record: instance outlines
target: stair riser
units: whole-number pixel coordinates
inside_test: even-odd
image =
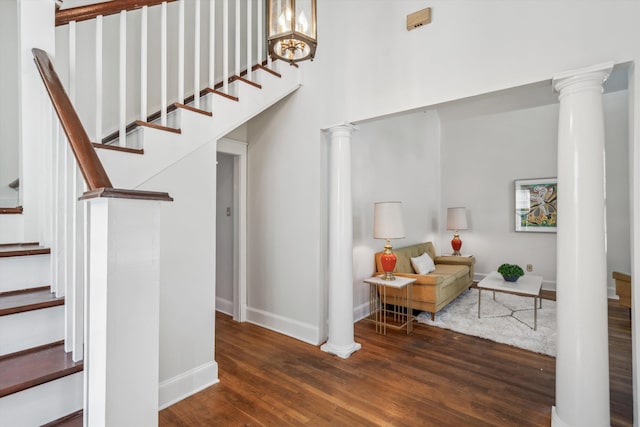
[[[62,340],[64,339],[64,305],[47,308],[4,316],[0,316],[0,355],[8,354],[34,347]]]
[[[50,265],[50,255],[34,255],[32,256],[27,256],[0,258],[0,292],[25,289],[40,286],[50,285],[49,273]]]
[[[82,409],[83,400],[82,396],[83,390],[83,373],[80,372],[16,393],[0,398],[1,425],[15,427],[29,427],[41,425],[76,411]]]
[[[0,244],[5,243],[11,243],[23,241],[24,233],[24,224],[23,215],[17,214],[13,214],[9,215],[0,215]]]

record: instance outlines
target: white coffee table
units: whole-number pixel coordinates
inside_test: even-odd
[[[369,319],[375,323],[376,327],[376,332],[386,335],[387,327],[395,329],[399,329],[406,328],[406,334],[412,333],[413,319],[413,315],[411,306],[412,290],[412,284],[417,280],[415,279],[396,276],[395,280],[384,280],[380,275],[363,280],[370,285],[370,312]],[[394,297],[390,304],[386,297],[386,292],[387,288],[403,289],[406,291]],[[387,317],[392,317],[394,321],[405,320],[400,325],[389,325],[387,321]],[[385,305],[391,305],[392,309],[388,310]]]
[[[538,303],[542,309],[541,302],[540,293],[542,282],[542,276],[536,275],[526,275],[522,276],[515,282],[508,282],[503,279],[502,275],[495,271],[489,274],[478,283],[478,318],[481,318],[481,290],[488,290],[494,291],[494,300],[495,298],[495,292],[499,292],[523,296],[533,297],[534,301],[534,325],[533,329],[537,330],[537,315]]]

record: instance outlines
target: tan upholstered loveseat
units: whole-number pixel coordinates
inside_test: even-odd
[[[474,275],[473,266],[476,260],[472,257],[436,256],[434,247],[431,242],[393,249],[397,259],[394,275],[398,276],[415,278],[417,282],[413,283],[411,309],[430,311],[434,320],[435,314],[472,285]],[[416,274],[411,263],[411,258],[419,256],[426,252],[433,259],[435,266],[435,271],[425,275]],[[383,252],[375,253],[376,268],[377,274],[383,273],[380,258]],[[387,288],[386,294],[389,303],[394,296],[394,289]]]

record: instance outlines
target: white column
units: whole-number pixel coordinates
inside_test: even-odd
[[[612,63],[564,74],[553,79],[553,86],[559,93],[558,168],[557,296],[556,404],[552,411],[552,426],[610,426],[607,291],[605,231],[605,191],[604,124],[602,98],[603,84],[612,69]]]
[[[348,123],[327,129],[331,137],[329,161],[329,269],[328,340],[320,349],[345,359],[362,347],[354,341],[353,290],[353,275],[352,270],[353,254],[352,229],[351,161],[351,134],[356,128]]]

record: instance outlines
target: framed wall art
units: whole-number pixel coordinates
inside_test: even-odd
[[[538,179],[515,180],[515,231],[530,232],[557,232],[557,178],[542,178]]]

